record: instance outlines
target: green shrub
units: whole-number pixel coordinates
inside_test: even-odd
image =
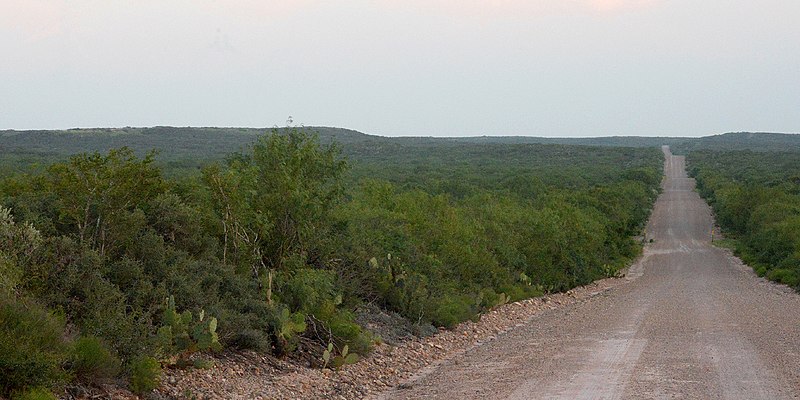
[[[271,343],[268,336],[263,330],[245,328],[240,331],[235,333],[228,343],[240,349],[245,349],[259,351],[269,351]]]
[[[94,275],[82,279],[73,290],[78,291],[83,300],[80,304],[68,304],[73,307],[70,311],[74,317],[82,334],[98,337],[110,345],[126,359],[149,349],[145,349],[151,326],[143,323],[142,317],[137,318],[137,312],[130,312],[130,303],[127,302],[126,297],[116,286],[104,278]],[[146,310],[136,307],[138,312],[144,314]]]
[[[543,295],[543,291],[542,291],[540,286],[534,285],[529,285],[526,284],[522,285],[504,285],[499,288],[500,291],[507,294],[509,298],[509,302],[514,302],[533,297],[537,297]]]
[[[17,285],[21,274],[21,272],[17,265],[9,258],[5,256],[1,251],[0,253],[0,292],[11,293]]]
[[[72,369],[78,379],[87,383],[101,383],[112,379],[117,376],[120,370],[120,360],[108,350],[98,338],[91,336],[86,336],[78,339],[74,344],[71,355]]]
[[[162,370],[160,363],[152,357],[142,356],[133,360],[130,365],[130,371],[129,382],[131,391],[137,394],[142,395],[146,394],[159,387]]]
[[[787,285],[793,287],[797,287],[800,282],[800,277],[797,272],[798,271],[787,269],[779,268],[769,271],[766,275],[768,279]]]
[[[341,302],[341,296],[337,297],[337,293],[334,283],[335,276],[331,271],[302,268],[295,271],[282,287],[280,292],[281,296],[281,301],[288,305],[291,310],[306,313],[313,312],[321,307],[327,302],[332,302],[336,305]]]
[[[487,288],[480,291],[478,298],[477,305],[482,310],[491,308],[505,304],[512,300],[510,295],[502,291],[498,293],[491,288]]]
[[[213,285],[218,285],[218,295],[219,301],[209,304],[208,313],[218,318],[218,331],[220,344],[224,347],[230,347],[260,351],[268,351],[271,347],[270,333],[267,328],[272,309],[258,290],[257,283],[252,281],[250,276],[236,276],[230,270],[226,271],[221,267],[219,271],[201,272],[209,277],[205,280],[210,281],[214,280]],[[204,294],[197,295],[195,300],[205,300]],[[207,294],[212,289],[205,289]]]
[[[63,367],[67,357],[67,346],[62,337],[64,330],[64,319],[50,313],[36,303],[28,300],[0,294],[0,396],[7,396],[14,392],[23,391],[33,387],[51,387],[67,379]]]
[[[431,316],[432,323],[436,326],[444,327],[449,329],[461,322],[470,319],[476,314],[476,310],[473,308],[472,303],[469,299],[463,296],[444,296],[439,301]]]
[[[46,388],[39,387],[35,387],[22,392],[17,393],[12,396],[12,400],[57,400],[56,396]]]
[[[727,151],[692,151],[689,156],[693,175],[697,179],[699,192],[712,204],[718,222],[735,241],[735,253],[759,275],[798,289],[800,285],[800,252],[800,199],[795,172],[800,164],[800,153],[778,153]]]
[[[314,311],[314,317],[319,321],[323,323],[332,336],[329,340],[334,342],[338,345],[347,346],[355,353],[364,354],[370,351],[373,340],[371,335],[363,330],[358,324],[353,321],[354,317],[351,313],[345,310],[336,309],[330,302],[326,306]]]

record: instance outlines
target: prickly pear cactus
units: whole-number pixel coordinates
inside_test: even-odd
[[[340,355],[335,357],[334,358],[332,363],[335,368],[339,368],[345,365],[355,364],[359,359],[358,354],[354,353],[349,353],[349,346],[345,345],[342,350]]]
[[[214,317],[207,318],[204,309],[199,312],[197,318],[188,310],[178,314],[176,309],[174,297],[170,296],[167,300],[167,304],[162,319],[163,324],[157,331],[157,339],[161,352],[167,363],[174,364],[186,361],[189,355],[198,351],[217,351],[221,349],[217,329],[218,320]]]
[[[324,350],[323,355],[323,364],[322,369],[326,368],[330,361],[333,350],[333,343],[329,343],[326,349]]]
[[[507,304],[510,300],[510,297],[505,293],[500,293],[496,306]]]
[[[284,308],[280,314],[280,321],[281,325],[279,331],[279,335],[284,339],[288,339],[294,336],[295,334],[304,332],[306,328],[305,317],[301,312],[291,313],[288,309]]]
[[[205,322],[201,320],[195,324],[192,337],[194,340],[198,351],[206,351],[208,350],[217,351],[221,349],[218,335],[216,331],[217,327],[217,318],[212,317]]]

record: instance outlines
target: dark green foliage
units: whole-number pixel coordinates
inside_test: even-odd
[[[66,377],[64,367],[68,354],[68,344],[63,341],[64,325],[63,317],[55,316],[31,300],[0,294],[0,396],[6,396],[37,387],[51,387],[65,381]]]
[[[344,300],[336,282],[336,276],[332,271],[304,268],[295,271],[282,287],[280,300],[288,305],[290,309],[313,317],[311,321],[313,327],[320,340],[334,341],[341,344],[348,344],[357,352],[365,352],[369,350],[371,340],[353,320],[351,313],[339,308]],[[319,322],[323,326],[316,326]]]
[[[141,156],[154,149],[159,149],[160,162],[169,176],[197,173],[199,167],[250,147],[266,129],[259,128],[221,128],[167,127],[135,128],[112,128],[72,129],[64,131],[0,131],[0,172],[25,172],[38,170],[55,161],[62,161],[75,154],[85,152],[106,152],[127,146]],[[442,149],[452,145],[465,145],[469,148],[477,148],[487,145],[551,144],[614,147],[642,147],[657,148],[662,145],[670,145],[675,154],[685,154],[690,151],[704,149],[725,150],[781,151],[789,148],[800,149],[800,138],[789,134],[739,132],[696,138],[666,137],[635,137],[627,136],[584,138],[556,138],[513,136],[490,136],[458,138],[409,137],[391,138],[369,135],[347,129],[324,127],[308,128],[317,132],[323,144],[335,142],[343,146],[344,154],[354,161],[389,155],[400,157],[409,152],[414,153],[428,149]],[[279,128],[278,132],[283,133],[294,128]]]
[[[49,183],[58,200],[56,206],[60,213],[59,222],[64,223],[76,233],[80,243],[88,243],[102,254],[114,251],[132,241],[145,223],[142,208],[159,193],[163,191],[163,183],[159,170],[152,166],[153,160],[152,154],[141,160],[137,159],[128,148],[113,150],[106,156],[98,154],[83,154],[71,157],[69,163],[60,163],[52,165],[49,169]]]
[[[71,370],[76,376],[81,381],[94,384],[106,382],[116,377],[120,370],[120,362],[98,338],[89,336],[79,338],[75,342],[70,356]]]
[[[603,266],[619,267],[638,254],[638,248],[630,238],[638,232],[655,197],[654,186],[659,182],[648,175],[647,182],[629,181],[580,191],[549,188],[536,202],[501,192],[494,193],[477,190],[459,201],[443,194],[431,195],[419,190],[403,191],[390,184],[371,182],[343,209],[340,218],[346,221],[347,248],[360,255],[359,259],[371,259],[366,266],[346,272],[363,280],[357,290],[365,297],[378,297],[387,306],[415,321],[423,319],[445,327],[460,322],[497,303],[500,296],[518,299],[546,291],[564,290],[613,273],[615,269]],[[486,299],[486,288],[492,289],[493,299]],[[390,253],[391,257],[373,257],[382,253]]]
[[[798,274],[796,269],[777,268],[769,271],[766,275],[768,279],[793,287],[797,288],[800,283],[800,274]]]
[[[293,130],[284,135],[274,134],[260,138],[253,147],[252,155],[233,157],[225,171],[214,165],[204,170],[204,180],[210,190],[216,211],[222,223],[224,260],[252,270],[254,275],[265,273],[264,269],[274,269],[283,272],[316,261],[318,248],[313,248],[326,234],[329,211],[342,195],[342,176],[347,164],[341,160],[338,149],[334,146],[321,147],[316,138],[298,130]]]
[[[478,312],[469,296],[450,295],[437,299],[431,308],[430,320],[436,326],[441,326],[447,328],[451,328],[458,323],[469,319]]]
[[[686,140],[673,146],[680,151],[679,155],[701,150],[726,151],[782,152],[800,150],[800,135],[795,134],[739,132],[732,132],[719,135],[715,135],[691,140]],[[662,144],[671,144],[666,142]]]
[[[639,233],[657,193],[662,159],[658,149],[516,144],[501,140],[482,145],[463,140],[413,138],[392,140],[351,133],[342,135],[343,148],[292,127],[259,137],[243,131],[252,147],[221,162],[217,150],[197,147],[190,152],[205,155],[190,163],[177,165],[171,154],[163,171],[152,153],[139,158],[149,140],[165,143],[175,139],[149,132],[74,132],[84,144],[100,149],[109,143],[128,143],[134,148],[79,155],[0,180],[0,203],[12,211],[0,213],[0,284],[13,298],[30,297],[47,309],[60,309],[81,337],[67,365],[78,379],[92,382],[113,376],[114,355],[120,358],[134,391],[147,393],[157,384],[161,363],[190,365],[188,355],[227,346],[286,354],[301,346],[332,346],[327,361],[334,366],[350,363],[369,351],[376,337],[355,322],[354,309],[367,302],[403,315],[416,332],[433,332],[438,326],[451,327],[498,305],[552,291],[566,290],[612,274],[638,254],[639,246],[630,238]],[[218,130],[182,131],[213,142],[232,138],[210,138]],[[51,385],[53,381],[28,379],[24,385]],[[49,141],[49,134],[38,133],[31,137]],[[203,170],[185,171],[202,163]]]
[[[129,378],[129,387],[135,394],[144,395],[158,387],[161,377],[162,372],[160,363],[152,357],[140,356],[132,360],[129,367],[130,371]]]
[[[736,252],[748,263],[753,266],[758,275],[800,289],[800,178],[800,152],[767,153],[743,152],[716,152],[704,151],[691,153],[689,158],[690,174],[696,178],[699,192],[707,199],[714,209],[718,222],[725,230],[726,235],[737,240]]]

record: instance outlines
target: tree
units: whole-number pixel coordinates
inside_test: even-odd
[[[165,186],[159,170],[153,164],[153,152],[139,160],[129,148],[113,149],[105,156],[98,153],[77,155],[70,158],[69,162],[53,164],[49,169],[49,173],[52,189],[59,199],[58,204],[62,221],[75,229],[80,242],[91,246],[104,255],[118,242],[131,237],[130,230],[141,217],[133,213],[163,191]]]
[[[239,255],[237,259],[250,264],[255,276],[261,268],[282,270],[293,257],[302,257],[301,262],[316,261],[319,241],[326,230],[331,209],[340,200],[343,193],[342,176],[348,166],[340,155],[340,150],[335,145],[321,146],[316,137],[294,127],[284,133],[275,131],[258,139],[250,155],[236,157],[228,161],[227,170],[214,166],[204,170],[204,179],[211,192],[217,212],[221,219],[223,235],[223,258],[227,260],[230,250]]]

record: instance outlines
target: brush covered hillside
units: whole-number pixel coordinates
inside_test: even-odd
[[[762,152],[796,150],[800,150],[800,134],[734,132],[697,138],[669,137],[619,136],[588,138],[546,138],[522,136],[494,137],[476,137],[454,139],[461,142],[478,143],[530,143],[580,145],[623,147],[659,147],[663,145],[669,145],[673,153],[680,154],[687,154],[694,150],[709,150],[724,151],[747,150]]]
[[[0,178],[0,361],[0,397],[75,393],[75,388],[111,384],[145,395],[158,385],[161,369],[204,367],[196,353],[249,350],[289,359],[300,356],[315,367],[334,367],[359,360],[377,341],[397,341],[405,334],[425,335],[475,317],[498,304],[569,289],[616,273],[639,254],[641,245],[632,238],[639,234],[658,193],[663,157],[659,149],[499,143],[477,144],[455,140],[378,138],[343,130],[320,130],[318,137],[296,127],[272,132],[175,129],[161,132],[156,128],[133,133],[116,131],[20,133],[4,132],[1,144],[7,168]],[[376,315],[393,316],[390,328],[368,323]],[[8,165],[10,154],[32,162]]]
[[[686,142],[681,147],[685,153],[696,150],[729,151],[781,152],[794,151],[800,151],[800,134],[774,133],[762,133],[736,132],[699,138],[695,140]]]
[[[112,149],[126,147],[134,151],[137,155],[142,156],[153,150],[157,150],[159,164],[175,169],[185,168],[190,169],[215,161],[221,160],[232,153],[244,151],[255,142],[258,137],[271,129],[247,128],[196,128],[154,127],[152,128],[113,128],[75,129],[56,131],[0,131],[0,166],[6,169],[23,169],[48,163],[54,160],[64,161],[68,156],[84,152],[106,152]],[[355,148],[358,143],[371,142],[379,138],[347,129],[318,127],[313,129],[322,143],[329,144],[334,141],[341,144],[348,144],[347,148]]]
[[[258,136],[271,130],[264,128],[204,128],[182,127],[154,127],[150,128],[103,128],[50,131],[0,131],[0,171],[22,171],[34,166],[46,165],[54,160],[62,161],[70,155],[90,151],[106,152],[114,148],[128,147],[141,156],[154,149],[158,151],[157,163],[171,171],[196,169],[213,161],[223,160],[229,154],[244,151],[253,144]],[[353,160],[381,159],[385,157],[402,157],[408,149],[431,152],[438,148],[463,146],[480,144],[485,145],[548,144],[623,147],[655,147],[669,145],[675,154],[686,154],[693,150],[719,150],[784,151],[788,149],[800,149],[800,135],[769,133],[729,133],[699,138],[649,137],[549,138],[520,136],[491,136],[456,138],[410,137],[390,138],[370,135],[347,129],[324,127],[310,127],[306,130],[315,132],[322,144],[339,143],[344,154]]]

